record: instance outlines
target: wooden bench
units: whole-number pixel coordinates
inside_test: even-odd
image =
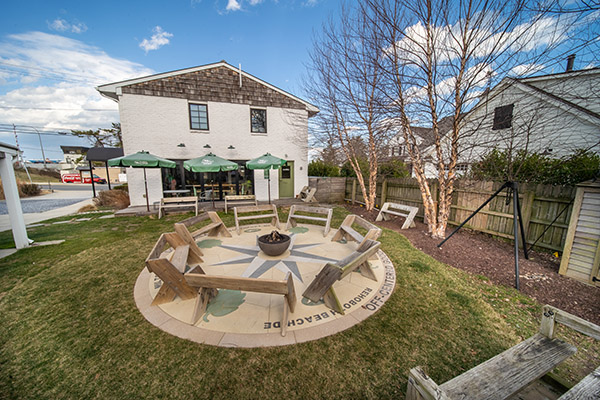
[[[179,224],[181,224],[188,228],[201,222],[205,220],[210,219],[211,223],[198,229],[189,234],[195,239],[206,232],[207,236],[218,236],[219,234],[226,237],[231,237],[231,234],[225,225],[216,212],[208,211],[207,213],[202,215],[190,218],[180,222]],[[176,225],[176,231],[177,229],[177,223]]]
[[[298,226],[296,220],[300,219],[304,220],[325,222],[324,237],[329,233],[330,229],[330,225],[333,212],[333,209],[329,208],[317,207],[313,207],[301,205],[292,205],[291,207],[286,226],[286,230],[288,230],[292,227]],[[298,214],[298,212],[307,213],[320,214],[327,215],[325,218],[308,215]]]
[[[316,188],[311,188],[307,186],[304,186],[300,192],[299,195],[300,199],[305,202],[318,202],[316,198],[314,198],[314,196],[317,190]]]
[[[198,198],[194,196],[188,196],[185,197],[162,198],[160,202],[158,216],[159,220],[165,212],[166,214],[166,210],[186,208],[194,208],[195,212],[195,215],[198,215]]]
[[[380,246],[380,242],[368,239],[356,250],[345,258],[335,263],[327,263],[307,288],[303,294],[304,297],[314,302],[318,302],[322,299],[327,306],[340,314],[344,314],[344,310],[334,290],[333,285],[335,282],[341,280],[354,271],[358,270],[364,276],[377,282],[376,277],[369,264],[369,259],[375,255]]]
[[[411,369],[409,374],[406,400],[437,399],[507,399],[550,371],[560,363],[576,352],[576,347],[554,337],[555,324],[560,323],[600,341],[600,327],[573,315],[550,306],[544,306],[540,330],[537,334],[479,365],[439,386],[419,367]],[[565,394],[559,399],[591,399],[600,392],[600,383],[599,368]]]
[[[407,229],[410,227],[416,227],[416,224],[414,223],[414,219],[418,211],[417,207],[408,206],[396,203],[390,202],[386,202],[382,207],[376,219],[376,221],[388,220],[390,218],[386,215],[389,214],[407,218],[401,228],[402,229]]]
[[[350,239],[359,243],[359,248],[367,240],[377,240],[381,234],[381,229],[357,215],[347,215],[336,233],[332,238],[332,241],[337,241],[343,239]],[[353,223],[367,230],[367,232],[364,237],[352,227]]]
[[[168,255],[161,254],[166,242],[163,233],[146,260],[146,268],[160,278],[163,282],[151,305],[157,305],[172,302],[177,296],[183,300],[196,299],[190,324],[195,324],[205,312],[209,303],[218,293],[217,289],[225,289],[283,295],[285,299],[281,325],[281,335],[285,337],[288,323],[289,314],[294,312],[296,303],[296,295],[292,275],[288,272],[284,281],[251,278],[211,275],[207,275],[197,262],[190,251],[190,245],[184,244],[178,246]],[[191,264],[195,267],[189,272],[185,273],[186,265]]]
[[[249,204],[258,205],[257,203],[256,196],[254,195],[226,195],[225,198],[225,213],[229,212],[228,211],[228,202],[230,206],[233,201],[236,205],[245,204]]]
[[[279,230],[279,219],[276,206],[273,204],[269,205],[250,206],[238,207],[234,207],[234,213],[236,229],[238,236],[241,232],[240,228],[239,221],[246,220],[258,219],[271,217],[271,224],[275,226]],[[240,216],[240,214],[245,214],[247,213],[259,213],[261,214],[256,214],[244,216]],[[265,211],[270,213],[264,213]]]

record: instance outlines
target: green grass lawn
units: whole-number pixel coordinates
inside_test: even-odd
[[[30,230],[30,237],[37,241],[66,239],[65,243],[54,246],[25,249],[0,261],[0,398],[62,399],[207,398],[396,398],[405,396],[408,369],[422,365],[435,381],[442,383],[531,335],[539,325],[540,305],[512,289],[492,285],[484,278],[471,276],[440,263],[412,247],[403,236],[388,230],[381,236],[382,248],[396,265],[397,281],[395,292],[382,309],[365,321],[341,333],[316,341],[285,347],[249,349],[220,348],[202,345],[171,336],[148,323],[137,310],[133,298],[133,286],[146,257],[161,232],[172,231],[172,224],[188,216],[169,216],[160,220],[141,217],[98,219],[99,214],[90,214],[92,221],[40,227]],[[338,227],[347,212],[341,208],[335,208],[333,227]],[[12,239],[10,232],[1,232],[0,248],[10,247]],[[222,217],[227,226],[234,225],[231,213]],[[597,352],[597,344],[592,343],[588,347]],[[284,221],[287,216],[282,212],[279,217]]]

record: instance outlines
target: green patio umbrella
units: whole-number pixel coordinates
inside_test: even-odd
[[[140,151],[136,153],[107,160],[109,166],[124,167],[143,168],[144,174],[145,193],[146,195],[147,211],[150,211],[149,206],[148,192],[147,185],[146,168],[176,168],[176,162],[156,156],[144,151]]]
[[[188,171],[197,172],[210,172],[231,171],[236,170],[239,168],[238,164],[217,156],[212,153],[209,153],[204,156],[184,161],[183,165]],[[214,209],[214,199],[213,192],[211,192],[211,196]]]
[[[236,170],[239,168],[238,164],[222,158],[213,154],[214,153],[209,153],[204,156],[184,161],[184,168],[189,171],[196,172],[208,172],[231,171]]]
[[[264,170],[277,169],[288,161],[274,156],[269,153],[265,153],[265,154],[259,157],[246,162],[246,167],[250,169],[262,169]],[[269,204],[271,203],[270,190],[270,175],[267,170],[268,178],[268,192]]]

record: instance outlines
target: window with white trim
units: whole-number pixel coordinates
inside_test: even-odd
[[[189,103],[190,127],[193,130],[209,130],[207,104],[199,104]]]

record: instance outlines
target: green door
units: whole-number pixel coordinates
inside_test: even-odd
[[[287,163],[279,168],[279,198],[290,198],[294,197],[294,161],[288,161]]]

